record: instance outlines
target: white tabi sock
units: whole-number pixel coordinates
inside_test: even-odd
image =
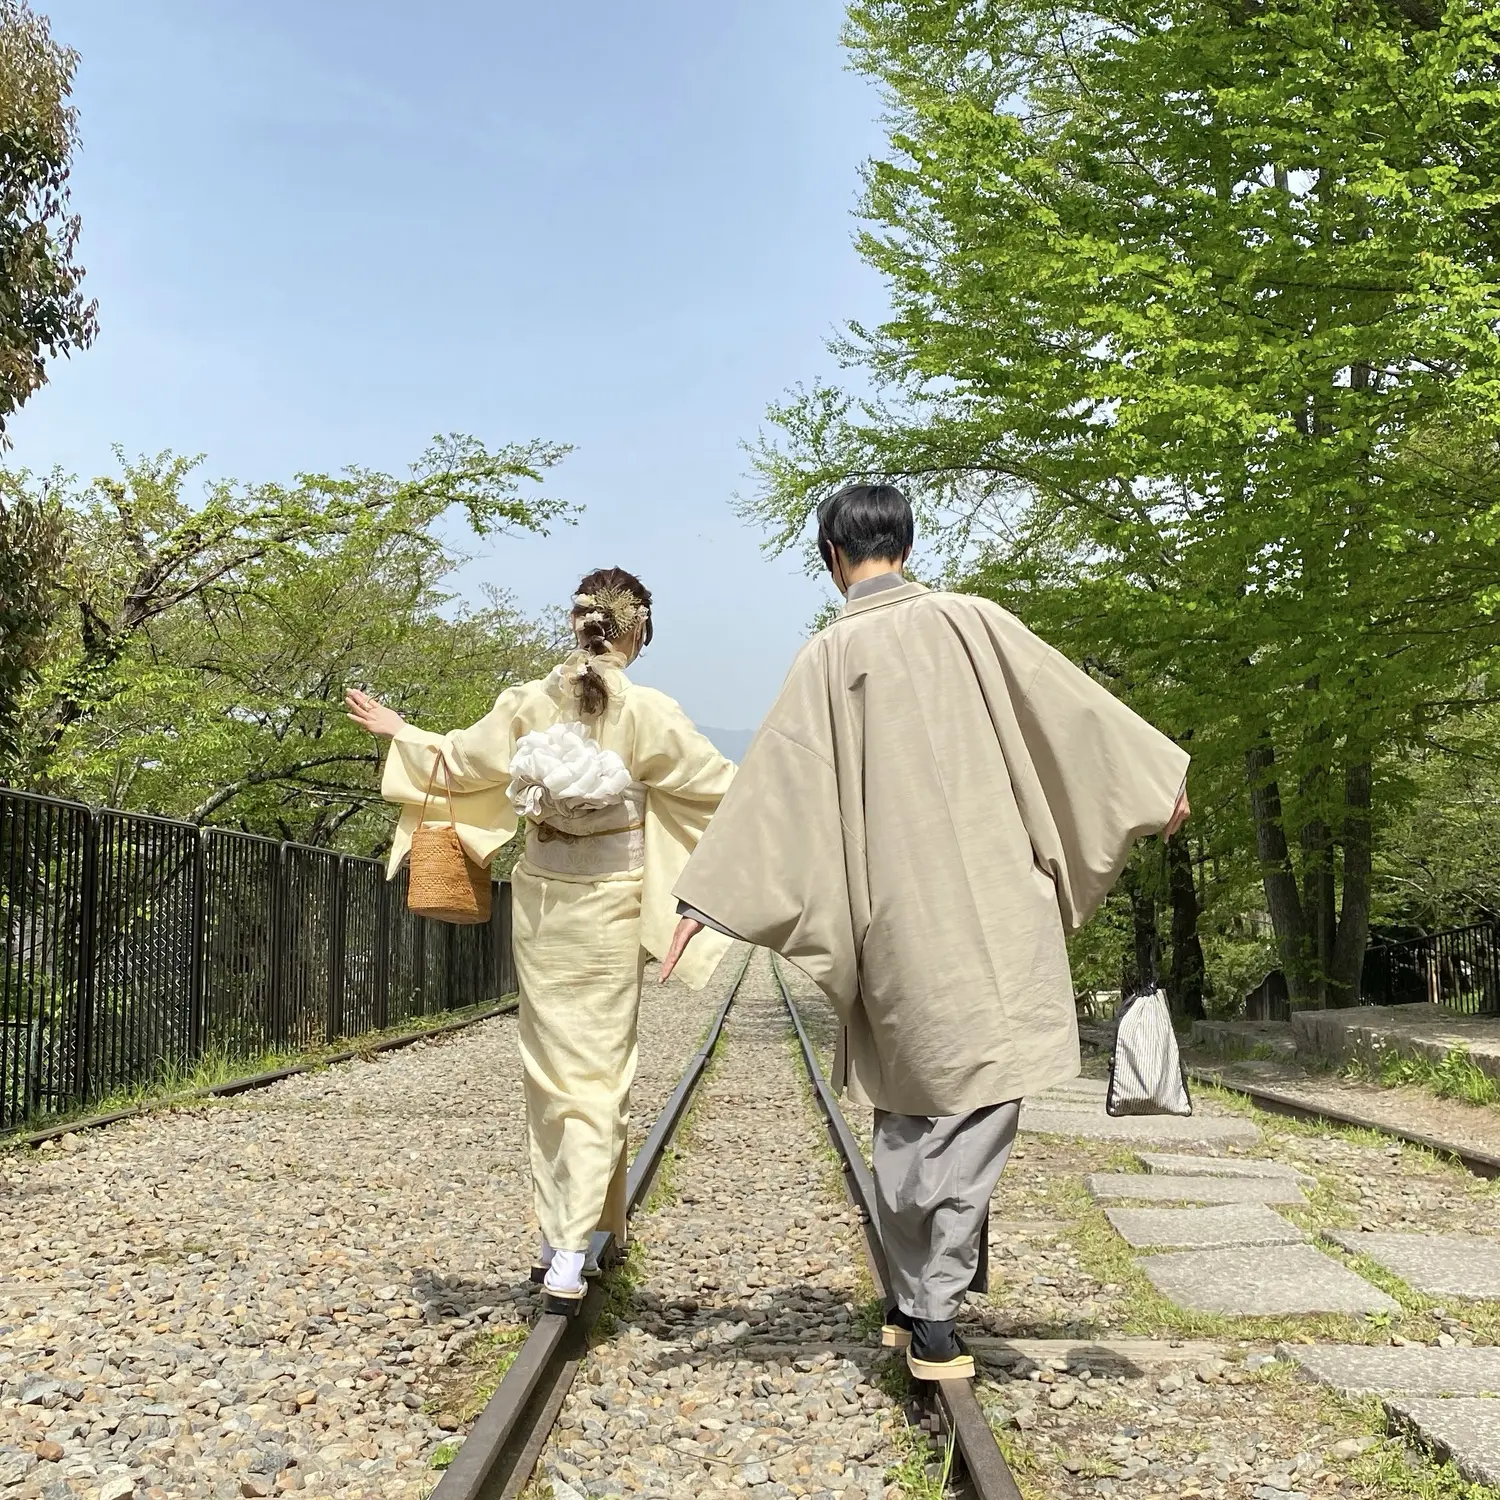
[[[550,1267],[556,1254],[557,1253],[543,1235],[541,1239],[537,1264],[544,1268]]]
[[[575,1291],[581,1287],[585,1253],[581,1251],[555,1250],[545,1280],[546,1288],[556,1292]]]

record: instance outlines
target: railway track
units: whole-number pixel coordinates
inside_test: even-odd
[[[514,1500],[527,1485],[587,1351],[588,1337],[605,1305],[605,1292],[596,1279],[576,1317],[542,1314],[494,1393],[476,1419],[467,1438],[432,1493],[431,1500]],[[721,1037],[726,1019],[747,972],[753,950],[747,950],[727,995],[706,1036],[633,1159],[627,1176],[627,1212],[632,1215],[644,1200]],[[592,1247],[602,1265],[608,1265],[615,1249],[611,1235],[599,1233]]]
[[[1453,1159],[1477,1177],[1500,1178],[1500,1156],[1423,1133],[1409,1130],[1351,1111],[1324,1104],[1314,1104],[1286,1090],[1229,1079],[1211,1071],[1191,1069],[1188,1076],[1194,1083],[1222,1088],[1246,1098],[1267,1112],[1315,1123],[1328,1123],[1376,1131],[1391,1137]]]
[[[859,1212],[870,1273],[882,1302],[888,1298],[889,1272],[875,1212],[874,1183],[861,1150],[819,1066],[809,1038],[777,962],[773,959],[771,968],[796,1032],[802,1057],[833,1144],[842,1161],[846,1190]],[[974,1500],[1021,1500],[1021,1493],[975,1396],[973,1381],[933,1382],[924,1393],[944,1432],[949,1435]]]
[[[1323,1123],[1373,1131],[1452,1159],[1476,1176],[1488,1179],[1500,1178],[1500,1154],[1398,1126],[1388,1121],[1323,1102],[1313,1102],[1288,1089],[1231,1078],[1214,1069],[1187,1068],[1188,1078],[1195,1085],[1220,1088],[1245,1098],[1267,1112],[1311,1123]],[[1080,1025],[1080,1038],[1085,1044],[1107,1053],[1113,1045],[1112,1033],[1106,1028]]]
[[[587,1352],[589,1335],[605,1304],[606,1292],[595,1282],[577,1318],[542,1315],[431,1495],[431,1500],[516,1500],[530,1481]],[[923,1400],[934,1426],[951,1437],[965,1491],[976,1500],[1020,1500],[1020,1493],[968,1381],[924,1388]],[[780,972],[772,962],[777,988],[796,1032],[822,1114],[844,1164],[846,1185],[861,1219],[870,1270],[882,1297],[887,1285],[886,1261],[873,1212],[873,1185],[859,1148],[816,1062],[801,1020]],[[641,1205],[717,1046],[753,956],[748,950],[706,1037],[632,1162],[626,1187],[630,1213]],[[606,1235],[595,1244],[607,1265],[612,1247]]]

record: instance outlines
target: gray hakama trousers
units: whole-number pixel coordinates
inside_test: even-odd
[[[910,1317],[934,1321],[955,1320],[979,1264],[979,1240],[991,1197],[1014,1143],[1020,1112],[1019,1099],[958,1116],[926,1117],[874,1111],[872,1170],[876,1188],[879,1227],[886,1251],[895,1303]]]

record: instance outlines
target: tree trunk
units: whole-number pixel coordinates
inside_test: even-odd
[[[1299,893],[1283,821],[1279,789],[1275,776],[1275,750],[1268,737],[1245,753],[1250,804],[1267,905],[1287,981],[1290,1002],[1294,1008],[1315,1008],[1322,1001],[1314,980],[1309,924]]]
[[[1364,955],[1368,942],[1372,867],[1372,768],[1368,761],[1351,764],[1345,771],[1344,813],[1341,840],[1343,851],[1343,889],[1337,936],[1330,966],[1329,1004],[1336,1006],[1350,1006],[1360,1004],[1360,986]]]
[[[1171,914],[1171,969],[1166,988],[1174,1016],[1190,1020],[1204,1019],[1205,960],[1197,929],[1199,909],[1188,840],[1185,832],[1180,831],[1167,842],[1167,869]]]
[[[1153,882],[1138,861],[1133,861],[1126,871],[1123,882],[1129,896],[1132,916],[1132,944],[1122,963],[1121,987],[1123,999],[1140,992],[1159,975],[1160,942],[1156,927],[1157,904]]]

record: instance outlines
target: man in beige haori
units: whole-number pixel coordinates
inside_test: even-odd
[[[1017,1127],[1021,1099],[1079,1073],[1079,1045],[1065,939],[1099,908],[1139,836],[1175,830],[1187,816],[1185,753],[1005,611],[984,599],[929,590],[901,576],[914,537],[910,507],[895,487],[853,485],[819,508],[819,549],[847,603],[841,617],[804,647],[713,821],[674,887],[681,919],[664,972],[704,925],[770,948],[800,966],[830,999],[842,1023],[834,1082],[874,1112],[873,1171],[894,1299],[882,1336],[922,1379],[972,1376],[973,1363],[956,1339],[956,1316],[979,1264],[979,1234]]]

